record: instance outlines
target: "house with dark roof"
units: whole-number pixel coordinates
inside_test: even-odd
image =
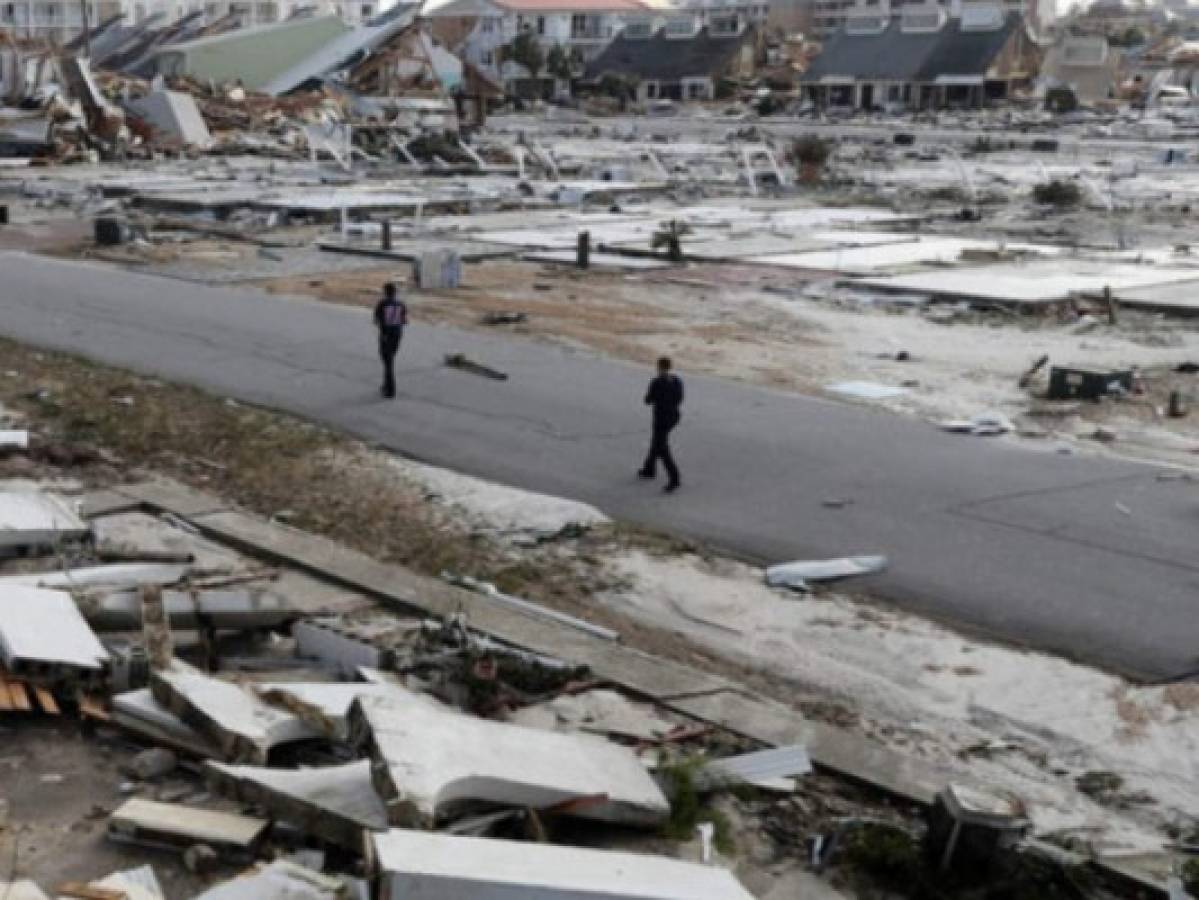
[[[664,26],[650,33],[627,29],[613,39],[604,51],[587,66],[586,81],[598,82],[607,75],[623,76],[636,84],[637,100],[714,100],[721,80],[734,80],[751,76],[757,63],[757,28],[737,23],[725,28],[710,24],[699,27],[676,25],[670,21]]]
[[[819,105],[862,109],[976,107],[1007,98],[1018,88],[1029,86],[1039,71],[1041,52],[1019,13],[1006,12],[999,6],[965,3],[957,16],[935,3],[903,6],[895,15],[885,7],[857,8],[809,66],[801,80],[805,94]]]

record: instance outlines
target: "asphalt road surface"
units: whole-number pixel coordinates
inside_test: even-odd
[[[1157,478],[1160,470],[1139,464],[1033,451],[998,441],[949,434],[894,414],[687,374],[688,401],[674,443],[685,481],[683,491],[670,496],[634,477],[648,442],[648,414],[640,402],[649,373],[631,365],[514,338],[420,325],[420,297],[399,359],[399,399],[381,400],[374,335],[368,311],[240,289],[217,289],[95,265],[0,253],[0,333],[31,344],[61,349],[317,420],[420,459],[507,484],[590,502],[614,516],[701,539],[758,562],[882,553],[892,560],[888,572],[852,585],[905,608],[1012,642],[1052,650],[1145,680],[1190,677],[1199,667],[1199,485]],[[500,383],[443,366],[443,356],[459,352],[511,375]],[[839,510],[822,505],[835,497],[854,501]]]

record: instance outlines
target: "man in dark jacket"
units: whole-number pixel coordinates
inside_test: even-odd
[[[641,478],[650,479],[655,478],[657,461],[661,461],[669,479],[664,491],[673,492],[680,486],[679,472],[672,455],[669,443],[669,435],[681,418],[680,410],[684,396],[683,384],[680,378],[671,372],[672,364],[669,358],[663,357],[658,360],[658,375],[650,383],[644,402],[652,407],[652,440],[646,460],[638,474]]]
[[[405,303],[397,298],[396,286],[392,283],[386,283],[384,287],[384,297],[376,304],[374,312],[374,321],[379,333],[379,350],[384,370],[384,379],[381,392],[385,398],[394,398],[396,393],[394,362],[400,346],[404,329],[408,322],[408,311]]]

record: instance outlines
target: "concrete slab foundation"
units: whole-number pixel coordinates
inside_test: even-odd
[[[352,741],[371,755],[373,783],[388,807],[388,819],[392,825],[431,827],[442,809],[456,801],[482,801],[542,809],[574,799],[604,795],[605,800],[580,806],[576,814],[585,818],[632,825],[650,826],[662,823],[669,814],[669,804],[651,777],[630,750],[594,737],[542,731],[486,720],[438,708],[411,693],[406,700],[359,697],[350,712]]]

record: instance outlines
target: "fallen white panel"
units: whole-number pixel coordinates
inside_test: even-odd
[[[767,568],[765,574],[767,584],[774,587],[788,587],[799,590],[807,590],[807,582],[816,581],[836,580],[850,577],[876,574],[885,570],[888,563],[887,557],[879,555],[868,556],[846,557],[824,560],[798,561],[780,564]]]
[[[455,836],[397,829],[371,836],[370,856],[381,883],[380,900],[464,900],[696,900],[754,900],[730,871],[717,867],[700,865],[663,857],[552,845]]]
[[[274,818],[299,826],[307,835],[316,836],[361,853],[363,830],[387,830],[386,810],[372,784],[369,760],[359,760],[345,765],[294,770],[247,766],[234,766],[211,762],[206,764],[209,783],[219,792],[264,807]]]
[[[851,381],[828,385],[827,389],[834,392],[860,399],[875,400],[889,399],[910,393],[907,388],[863,381]]]
[[[212,145],[213,139],[194,99],[190,94],[165,90],[152,92],[143,98],[130,101],[129,108],[138,116],[164,135],[179,140],[183,145],[206,149]]]
[[[98,671],[109,655],[85,621],[69,594],[59,591],[11,585],[0,588],[0,656],[10,671],[16,673],[46,666],[63,666]]]
[[[118,564],[78,568],[61,571],[4,576],[0,577],[0,587],[11,584],[67,589],[79,587],[102,586],[117,588],[133,588],[148,584],[166,585],[176,583],[186,575],[190,567],[184,564],[139,563]]]
[[[65,542],[81,541],[90,533],[89,526],[82,520],[68,501],[58,496],[30,491],[0,491],[0,550],[28,547],[53,548]]]
[[[251,874],[245,874],[216,886],[197,896],[193,900],[344,900],[350,896],[342,881],[284,860],[276,860]]]
[[[116,840],[131,840],[173,846],[189,846],[195,843],[205,843],[217,848],[250,848],[257,842],[270,824],[266,820],[218,811],[194,808],[177,804],[134,799],[128,801],[111,814],[108,830],[109,836]]]
[[[708,783],[741,783],[770,788],[777,787],[780,779],[788,782],[793,778],[811,773],[813,769],[810,758],[805,748],[796,744],[712,760],[700,770],[701,780]]]
[[[209,738],[194,729],[157,702],[147,688],[114,695],[112,702],[112,718],[118,725],[151,741],[207,758],[218,758],[221,750]]]
[[[351,710],[351,730],[356,744],[367,747],[374,762],[374,785],[387,805],[390,824],[431,826],[446,803],[473,800],[544,809],[573,799],[605,795],[605,800],[581,804],[574,813],[584,818],[638,825],[659,825],[669,814],[669,803],[633,753],[624,748],[595,737],[542,731],[473,717],[434,707],[418,696],[405,692],[407,699],[359,697]]]
[[[227,759],[265,765],[271,747],[288,742],[319,737],[319,732],[297,717],[264,702],[249,689],[176,664],[174,669],[153,671],[151,678],[151,690],[156,701],[213,739]]]
[[[29,438],[29,433],[25,430],[0,430],[0,447],[12,447],[23,449],[28,448]]]

